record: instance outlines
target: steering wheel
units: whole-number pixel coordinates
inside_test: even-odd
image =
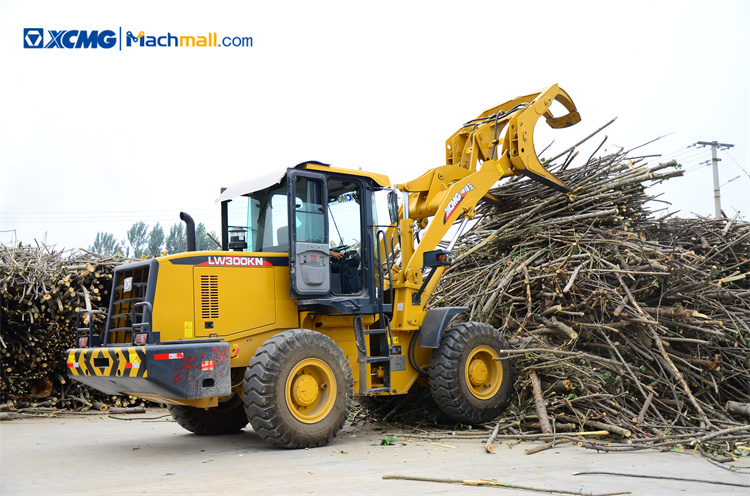
[[[335,252],[342,253],[349,250],[351,246],[347,245],[340,245],[338,246],[330,249],[331,252]]]

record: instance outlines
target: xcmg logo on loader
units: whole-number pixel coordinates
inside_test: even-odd
[[[444,210],[445,214],[444,219],[444,224],[446,224],[466,195],[471,191],[476,188],[469,182],[458,192],[452,198]]]

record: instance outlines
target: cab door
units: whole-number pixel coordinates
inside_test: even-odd
[[[327,296],[330,292],[330,253],[329,249],[326,176],[318,173],[301,170],[290,170],[288,174],[287,193],[289,204],[288,213],[290,244],[290,292],[292,297]]]

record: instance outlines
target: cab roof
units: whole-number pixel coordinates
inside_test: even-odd
[[[289,169],[276,170],[233,185],[223,191],[216,201],[221,202],[240,196],[250,194],[265,189],[282,182]],[[359,170],[333,167],[329,165],[316,161],[306,161],[295,166],[294,169],[299,169],[332,173],[368,178],[381,187],[390,187],[389,179],[386,175]]]

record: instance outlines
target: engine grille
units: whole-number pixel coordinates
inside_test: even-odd
[[[219,319],[219,292],[218,275],[202,275],[200,279],[202,319]]]

